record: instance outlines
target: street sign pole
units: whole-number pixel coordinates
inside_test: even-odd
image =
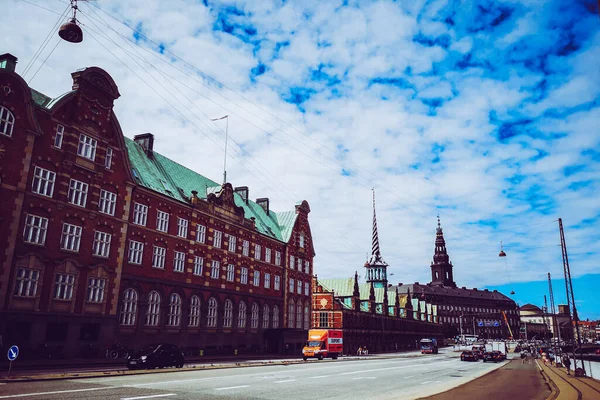
[[[8,378],[10,378],[11,371],[12,367],[12,362],[17,358],[19,353],[19,349],[18,346],[14,345],[9,348],[7,353],[7,357],[9,361]]]

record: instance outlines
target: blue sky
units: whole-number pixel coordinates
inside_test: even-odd
[[[70,89],[70,73],[84,66],[97,65],[110,72],[123,94],[115,109],[126,136],[153,131],[156,150],[213,179],[220,180],[224,142],[224,125],[209,120],[229,113],[228,176],[234,186],[249,186],[251,197],[270,197],[273,210],[289,210],[298,199],[307,199],[311,206],[311,225],[316,247],[315,272],[324,277],[348,276],[361,269],[371,245],[371,187],[376,188],[381,248],[393,282],[429,282],[437,213],[441,218],[459,286],[517,288],[515,300],[541,305],[548,271],[557,278],[562,274],[557,218],[563,219],[582,317],[600,318],[590,285],[598,285],[600,149],[600,68],[600,31],[596,0],[432,1],[211,1],[105,0],[79,7],[85,38],[81,45],[59,43],[55,34],[25,77],[36,89],[55,97]],[[64,1],[30,0],[33,4],[11,0],[1,20],[7,34],[0,38],[3,50],[17,55],[21,74],[65,7]],[[498,259],[501,240],[509,257]]]

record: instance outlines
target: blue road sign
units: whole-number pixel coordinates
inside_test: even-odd
[[[8,361],[13,361],[17,358],[19,353],[19,349],[18,346],[14,345],[8,349],[7,357],[8,356]]]

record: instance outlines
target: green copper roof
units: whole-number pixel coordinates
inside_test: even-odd
[[[49,103],[52,99],[49,97],[33,89],[31,89],[32,98],[35,103],[40,106],[45,107],[45,105]]]
[[[353,296],[354,290],[354,278],[318,278],[318,282],[325,290],[334,292],[335,296],[344,297],[348,297]],[[370,284],[362,283],[364,284],[359,284],[360,300],[365,301],[369,300],[370,292]],[[384,292],[385,288],[374,288],[375,298],[376,303],[383,303],[384,297]],[[388,306],[396,306],[396,296],[395,289],[393,290],[388,289]],[[399,295],[400,305],[402,308],[406,302],[406,295]]]

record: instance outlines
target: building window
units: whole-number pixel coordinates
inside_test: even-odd
[[[215,298],[211,297],[208,301],[207,320],[207,325],[205,325],[209,328],[215,328],[217,324],[217,320],[218,308],[217,302]]]
[[[185,253],[183,252],[175,251],[174,254],[174,259],[173,264],[174,268],[174,272],[184,272],[185,266]]]
[[[304,248],[305,246],[305,238],[303,234],[300,234],[299,237],[299,246],[300,248]]]
[[[302,290],[303,284],[299,279],[297,282],[297,292],[298,294],[302,294]]]
[[[304,284],[305,288],[305,293],[303,293],[307,296],[309,296],[310,292],[310,284],[309,282],[305,282]]]
[[[271,263],[271,249],[269,248],[265,248],[265,262],[270,263]]]
[[[35,297],[37,293],[37,288],[39,277],[39,271],[37,270],[23,268],[19,268],[17,272],[16,281],[14,292],[14,296],[27,297]]]
[[[256,271],[255,269],[253,276],[253,285],[256,287],[260,286],[260,271]]]
[[[302,306],[302,302],[299,302],[296,309],[296,329],[302,329],[302,322],[303,320],[302,315],[302,311],[303,307]]]
[[[280,264],[281,266],[281,253],[280,251],[276,251],[275,254],[275,265],[279,266]]]
[[[87,198],[88,188],[88,184],[71,178],[70,182],[68,196],[69,202],[73,204],[78,206],[85,207]]]
[[[156,229],[159,231],[164,232],[168,232],[169,214],[165,212],[158,210],[157,213],[157,225]]]
[[[153,246],[153,255],[152,266],[155,268],[164,269],[166,254],[166,248],[157,246]]]
[[[187,219],[179,218],[178,216],[177,228],[178,226],[178,231],[177,235],[183,238],[187,238],[188,225],[188,221]]]
[[[0,133],[7,136],[12,137],[13,130],[15,119],[13,115],[6,107],[0,106]]]
[[[279,309],[277,305],[276,304],[273,308],[273,316],[272,321],[273,329],[278,329],[279,325]]]
[[[249,245],[250,245],[248,240],[243,240],[243,247],[242,252],[244,256],[249,256]]]
[[[96,140],[81,133],[78,148],[78,155],[79,155],[92,161],[94,161],[96,152],[97,142]]]
[[[88,280],[87,302],[94,303],[102,303],[104,299],[104,292],[106,280],[100,278],[90,277]]]
[[[290,260],[289,265],[291,269],[294,269],[295,263],[295,257],[292,255],[290,255]]]
[[[232,323],[233,305],[232,303],[228,298],[225,302],[224,306],[223,325],[224,328],[230,328],[232,327]]]
[[[133,222],[135,224],[143,226],[146,226],[148,209],[148,206],[138,203],[134,203],[134,207]]]
[[[295,316],[295,311],[296,309],[295,304],[293,300],[290,300],[290,302],[288,308],[288,328],[294,328]]]
[[[105,160],[105,169],[110,169],[112,165],[113,151],[113,149],[109,147],[107,150]]]
[[[26,217],[24,231],[24,241],[28,243],[43,245],[45,244],[45,241],[48,224],[48,219],[34,215],[28,214]]]
[[[246,267],[242,267],[241,270],[240,283],[243,284],[247,284],[248,282],[248,268]]]
[[[70,300],[72,299],[74,283],[75,279],[75,275],[58,273],[55,276],[55,282],[53,298],[59,300]]]
[[[227,269],[227,273],[226,277],[227,281],[234,282],[235,268],[233,264],[228,264]]]
[[[242,300],[239,304],[238,311],[238,328],[245,328],[246,326],[247,310],[246,305]]]
[[[310,274],[310,263],[307,259],[305,262],[305,272],[306,274]]]
[[[193,274],[196,275],[202,275],[203,269],[203,264],[204,260],[203,257],[197,256],[195,256],[194,259]]]
[[[303,261],[302,259],[298,257],[297,260],[297,270],[300,272],[302,272],[303,266]]]
[[[217,248],[221,248],[222,242],[222,232],[220,231],[215,230],[214,232],[213,243],[213,247]]]
[[[261,246],[257,244],[255,244],[255,252],[254,257],[256,260],[260,260],[261,258]]]
[[[198,296],[194,295],[195,296],[192,296],[190,300],[189,321],[188,326],[193,327],[198,327],[200,322],[200,315],[201,305],[200,300]]]
[[[237,251],[236,250],[236,237],[232,235],[229,235],[228,238],[228,251],[233,252]]]
[[[181,319],[181,297],[177,293],[173,293],[170,297],[169,311],[168,318],[167,326],[177,327],[180,325]]]
[[[160,306],[161,300],[160,295],[157,291],[153,291],[149,293],[148,300],[148,309],[147,309],[145,325],[148,326],[158,326],[160,314]]]
[[[108,233],[98,231],[94,231],[93,255],[96,256],[108,258],[110,253],[110,249],[111,239],[112,235]]]
[[[142,262],[144,243],[131,240],[130,242],[128,258],[129,263],[136,264],[141,264]]]
[[[116,201],[117,195],[114,193],[101,189],[98,207],[99,207],[99,212],[113,216],[115,212]]]
[[[257,304],[256,302],[252,304],[251,315],[251,329],[256,329],[258,328],[259,314],[259,309],[258,302]]]
[[[271,274],[269,273],[265,273],[264,280],[264,288],[269,289],[270,289],[270,282]]]
[[[269,306],[265,304],[263,307],[263,322],[262,327],[263,329],[267,329],[269,328],[270,316],[270,311]]]
[[[65,250],[77,252],[79,251],[80,244],[82,231],[82,227],[70,224],[64,223],[63,222],[63,226],[61,238],[61,249]]]
[[[196,241],[201,243],[205,243],[206,237],[206,226],[201,225],[197,225],[196,240]]]
[[[64,134],[64,126],[60,125],[57,125],[54,142],[54,147],[55,147],[59,149],[62,147],[63,138]]]
[[[213,279],[219,279],[220,267],[220,262],[215,260],[213,260],[211,266],[211,272],[210,277]]]
[[[280,289],[280,276],[276,275],[274,277],[274,290],[279,291]]]
[[[305,305],[304,310],[304,329],[307,330],[309,329],[310,325],[310,314],[308,305],[308,301]]]
[[[133,288],[128,288],[123,295],[123,300],[121,308],[120,319],[120,325],[124,325],[129,326],[135,325],[137,313],[137,308],[138,294]]]
[[[322,328],[329,328],[329,313],[327,312],[319,312],[319,327]]]
[[[32,192],[48,197],[52,197],[54,185],[56,177],[56,173],[36,166],[34,170],[34,174],[32,184]]]
[[[295,285],[295,283],[293,278],[290,278],[289,283],[289,289],[290,293],[294,293]]]

